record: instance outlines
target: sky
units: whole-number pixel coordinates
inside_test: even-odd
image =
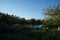
[[[44,17],[43,13],[43,9],[45,9],[50,6],[50,7],[55,5],[60,4],[60,0],[0,0],[0,12],[7,13],[10,15],[15,15],[21,18],[32,19],[30,18],[39,19],[43,19]]]

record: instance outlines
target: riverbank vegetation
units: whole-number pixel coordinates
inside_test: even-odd
[[[58,28],[60,25],[60,7],[58,4],[57,6],[45,9],[44,11],[44,15],[47,17],[41,20],[39,18],[38,20],[34,19],[26,20],[25,18],[21,18],[13,15],[9,15],[5,13],[0,12],[0,40],[60,40],[60,30],[59,32]],[[33,26],[35,25],[42,25],[42,27],[38,28],[34,28]]]

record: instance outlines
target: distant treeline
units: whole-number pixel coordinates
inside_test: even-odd
[[[33,25],[38,25],[42,24],[42,22],[39,18],[39,20],[34,19],[26,20],[25,18],[21,18],[13,15],[10,15],[0,12],[0,24],[5,24],[6,23],[10,25],[16,24],[20,24],[23,25],[27,24],[30,25],[28,24]]]

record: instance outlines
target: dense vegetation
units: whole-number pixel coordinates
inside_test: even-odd
[[[11,15],[10,15],[3,13],[0,12],[0,22],[2,23],[6,23],[10,25],[17,24],[26,25],[27,24],[36,25],[40,25],[41,24],[41,20],[37,20],[33,19],[27,20],[25,18],[21,18]]]
[[[57,30],[58,26],[60,26],[60,6],[59,5],[52,8],[48,8],[45,10],[44,11],[45,16],[46,14],[46,18],[43,20],[37,19],[39,20],[33,19],[27,20],[24,18],[20,18],[13,15],[10,15],[0,12],[0,40],[60,40],[60,31]],[[40,24],[44,25],[40,28],[33,28],[34,25],[42,25]]]

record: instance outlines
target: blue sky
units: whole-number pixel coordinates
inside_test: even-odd
[[[0,0],[0,11],[6,13],[11,14],[9,15],[14,15],[18,16],[22,18],[31,19],[32,18],[39,19],[43,19],[44,17],[43,13],[43,9],[47,8],[45,7],[53,6],[60,3],[60,0]]]

